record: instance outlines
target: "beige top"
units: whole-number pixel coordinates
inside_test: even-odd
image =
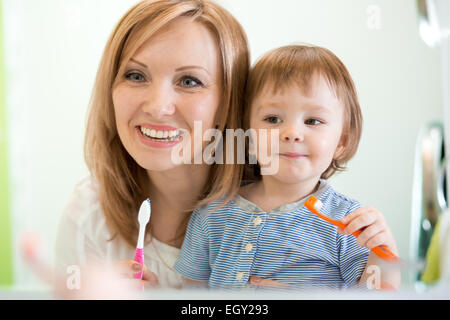
[[[122,238],[116,237],[110,242],[111,234],[106,225],[105,217],[101,211],[95,186],[89,176],[77,183],[68,203],[65,208],[59,224],[56,244],[55,263],[56,270],[66,275],[68,266],[75,265],[81,267],[85,265],[105,263],[111,265],[120,260],[133,260],[135,253],[135,248],[131,248]],[[161,287],[172,288],[179,288],[182,284],[182,277],[173,270],[173,266],[180,252],[178,248],[170,246],[153,238],[151,243],[146,244],[144,250],[144,264],[157,275]]]

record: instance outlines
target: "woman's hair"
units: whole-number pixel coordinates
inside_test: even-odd
[[[113,237],[119,235],[131,246],[135,245],[138,229],[136,216],[140,205],[149,196],[148,191],[149,180],[146,170],[138,165],[125,149],[118,135],[111,92],[128,62],[142,45],[159,30],[179,17],[188,17],[206,27],[215,35],[221,58],[223,80],[221,103],[215,117],[216,128],[222,131],[226,128],[241,128],[245,85],[248,74],[250,61],[247,38],[240,24],[229,12],[211,0],[143,0],[138,3],[125,14],[113,31],[106,45],[99,67],[91,98],[84,145],[85,160],[97,186],[99,202],[108,226],[113,232]],[[231,165],[221,165],[213,164],[210,169],[208,182],[193,208],[185,208],[188,213],[195,208],[224,196],[229,200],[231,196],[239,187],[241,175],[234,172],[237,170],[242,173],[243,167],[235,168]],[[185,236],[185,224],[179,232],[179,237]]]
[[[344,104],[344,121],[341,139],[344,149],[337,159],[333,159],[326,171],[322,173],[321,178],[327,179],[335,173],[346,169],[345,164],[356,154],[362,131],[362,116],[355,86],[348,70],[338,57],[329,50],[321,47],[308,45],[291,45],[275,49],[270,51],[260,58],[250,72],[247,83],[244,122],[244,130],[249,129],[250,123],[251,105],[255,98],[264,90],[273,90],[274,93],[293,84],[298,85],[299,89],[308,92],[311,88],[311,80],[315,75],[320,75],[327,81],[330,88],[336,96]],[[257,180],[261,178],[259,165],[247,165],[244,179],[251,180]]]

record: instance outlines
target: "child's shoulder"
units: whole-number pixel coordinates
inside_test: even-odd
[[[327,181],[328,187],[320,199],[323,203],[322,210],[328,212],[323,212],[329,215],[339,219],[349,214],[362,206],[359,201],[340,192],[335,190]]]
[[[232,200],[225,202],[228,196],[224,196],[216,200],[210,202],[194,210],[191,216],[190,221],[190,225],[201,225],[205,230],[209,230],[212,228],[217,231],[222,230],[228,222],[233,220],[234,217],[239,216],[240,212]]]
[[[227,196],[222,196],[222,197],[216,200],[210,202],[196,209],[193,214],[195,214],[201,216],[205,216],[205,217],[210,215],[213,213],[224,213],[229,211],[231,206],[232,206],[232,202],[231,200],[227,201],[226,202]]]

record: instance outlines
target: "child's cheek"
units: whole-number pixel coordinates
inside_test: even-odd
[[[253,136],[254,149],[256,154],[256,158],[260,165],[265,166],[260,162],[264,162],[268,165],[266,162],[269,161],[268,158],[278,157],[279,150],[280,146],[279,139],[279,130],[275,130],[264,128],[256,128],[255,131],[255,136]]]
[[[327,163],[331,163],[334,152],[336,147],[335,144],[334,139],[331,139],[331,137],[321,137],[317,139],[312,143],[311,142],[310,149],[311,155],[315,158]]]

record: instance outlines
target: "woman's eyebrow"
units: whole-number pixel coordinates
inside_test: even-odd
[[[143,63],[136,60],[132,58],[131,57],[130,61],[140,65],[146,68],[148,68],[146,67],[148,66]]]
[[[191,65],[193,66],[184,66],[176,69],[175,71],[178,72],[190,69],[198,69],[202,70],[208,74],[210,77],[210,75],[209,71],[205,68],[201,66]],[[145,68],[148,68],[147,65],[132,58],[129,60],[134,63],[138,64]]]
[[[191,69],[199,69],[204,71],[209,75],[210,75],[209,71],[205,68],[201,66],[191,65],[193,66],[184,66],[176,69],[175,71],[177,72],[186,70]]]

